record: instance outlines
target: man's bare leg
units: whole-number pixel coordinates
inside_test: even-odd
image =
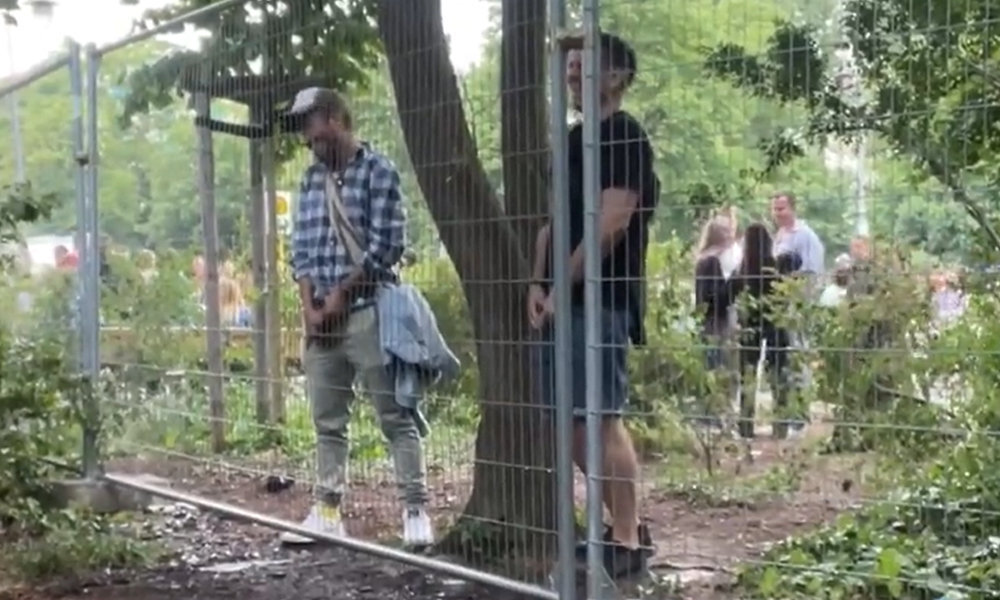
[[[637,485],[639,470],[637,456],[629,433],[620,417],[606,417],[603,422],[604,446],[604,462],[603,469],[605,478],[604,491],[605,502],[611,515],[613,538],[625,546],[634,549],[639,547]]]
[[[637,548],[640,544],[638,528],[639,524],[637,498],[638,461],[630,435],[620,417],[604,417],[602,425],[604,447],[603,456],[602,491],[604,503],[607,507],[612,519],[612,534],[614,539],[628,548]],[[586,430],[585,423],[577,422],[574,429],[574,443],[573,452],[575,464],[586,474]]]

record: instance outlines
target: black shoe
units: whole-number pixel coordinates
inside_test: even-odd
[[[613,579],[620,579],[644,573],[648,570],[648,558],[651,553],[641,546],[634,549],[629,548],[617,542],[609,542],[604,545],[603,550],[604,567],[609,577]]]
[[[638,527],[640,549],[647,557],[653,555],[655,551],[650,531],[648,525],[641,523]],[[578,542],[575,550],[577,559],[581,561],[585,561],[587,556],[588,541],[585,539]],[[606,526],[602,537],[602,541],[605,546],[614,543],[611,526]]]

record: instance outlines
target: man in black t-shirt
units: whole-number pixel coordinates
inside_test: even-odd
[[[647,528],[639,526],[636,486],[639,466],[632,442],[622,420],[628,388],[626,356],[629,343],[643,344],[644,276],[649,220],[658,201],[659,182],[653,170],[653,151],[643,127],[621,107],[623,96],[635,78],[637,62],[633,49],[619,37],[602,33],[601,42],[600,206],[599,241],[602,254],[600,323],[602,379],[601,389],[604,450],[602,473],[606,479],[604,499],[613,520],[605,535],[605,565],[611,577],[618,577],[645,570],[652,543]],[[572,250],[569,263],[572,292],[571,305],[571,356],[555,357],[552,343],[544,345],[537,360],[546,399],[551,405],[555,361],[570,359],[574,375],[572,394],[576,419],[573,450],[575,462],[581,469],[586,470],[585,403],[586,341],[584,309],[584,193],[582,127],[578,124],[570,129],[568,142],[570,242]],[[551,257],[551,228],[547,224],[538,233],[532,283],[528,295],[528,311],[532,326],[543,330],[550,341],[552,336]],[[575,109],[581,110],[581,55],[576,50],[568,56],[567,81]]]

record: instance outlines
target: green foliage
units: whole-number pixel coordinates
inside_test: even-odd
[[[990,436],[977,436],[935,463],[921,477],[922,483],[895,495],[888,501],[871,505],[854,514],[843,515],[837,523],[805,536],[781,543],[765,556],[762,566],[750,567],[740,575],[741,584],[750,597],[774,599],[799,598],[836,599],[860,598],[959,598],[968,600],[993,598],[1000,587],[1000,541],[994,536],[1000,487],[994,466],[1000,449]]]
[[[647,266],[648,275],[646,328],[647,344],[630,351],[630,401],[636,417],[628,422],[637,446],[643,454],[662,453],[692,453],[695,441],[680,423],[680,415],[718,414],[712,379],[704,367],[702,345],[697,335],[698,327],[692,316],[693,278],[694,267],[687,248],[676,239],[669,242],[650,245]]]
[[[211,34],[200,51],[173,50],[153,62],[132,70],[123,81],[128,89],[120,121],[128,125],[134,116],[170,106],[181,96],[198,86],[204,66],[208,66],[214,97],[249,98],[264,102],[287,101],[298,88],[286,89],[287,97],[274,97],[273,89],[279,85],[301,82],[305,77],[319,79],[318,84],[341,90],[367,79],[369,70],[377,64],[379,44],[373,21],[374,5],[373,0],[353,0],[331,4],[322,0],[296,0],[292,2],[273,0],[252,0],[234,8],[205,15],[190,24]],[[211,0],[187,0],[174,3],[165,8],[147,11],[142,22],[149,27],[211,4]],[[295,147],[295,140],[281,139],[279,155],[289,158]],[[239,78],[253,79],[256,74],[263,78],[249,84],[250,94],[239,91]],[[254,117],[255,126],[272,121],[272,114]]]
[[[125,89],[115,81],[126,70],[151,61],[171,47],[165,43],[153,41],[114,52],[103,59],[98,100],[99,140],[102,167],[99,175],[100,231],[119,243],[134,247],[187,248],[200,241],[201,221],[195,176],[197,156],[194,129],[189,113],[181,102],[143,116],[135,116],[129,129],[123,130],[114,123],[123,109]],[[54,205],[51,219],[25,226],[25,233],[68,233],[75,229],[75,170],[70,123],[72,97],[67,72],[61,69],[20,91],[17,97],[25,150],[26,176],[35,186],[34,195],[51,197]],[[225,246],[234,246],[246,211],[248,153],[245,142],[228,136],[215,136],[217,199],[220,239]],[[14,180],[14,157],[7,151],[0,153],[0,181]],[[241,114],[236,107],[222,103],[215,110],[220,118],[237,118]],[[0,116],[0,137],[7,140],[11,134],[9,116],[5,110]]]
[[[897,482],[889,498],[840,517],[837,523],[813,533],[787,540],[768,552],[761,563],[744,571],[740,579],[744,590],[754,598],[950,598],[979,599],[994,598],[1000,586],[1000,541],[996,537],[996,515],[1000,513],[1000,483],[996,469],[1000,448],[996,438],[998,378],[994,350],[1000,338],[997,316],[1000,306],[994,296],[977,294],[964,320],[923,343],[927,346],[912,359],[896,356],[900,370],[887,359],[879,367],[897,375],[926,374],[929,379],[962,373],[961,385],[968,388],[963,400],[953,388],[953,406],[949,413],[899,400],[895,406],[882,406],[883,418],[873,410],[850,413],[855,422],[869,423],[878,433],[867,439],[896,465]],[[850,375],[839,376],[843,387],[857,385]],[[859,375],[857,382],[879,380],[870,373]],[[898,295],[889,303],[894,310],[904,299]],[[911,325],[910,331],[919,335],[920,329]]]
[[[160,555],[160,548],[136,540],[138,533],[100,516],[78,511],[60,511],[46,514],[45,519],[46,527],[39,535],[21,538],[5,550],[10,558],[3,568],[20,579],[30,582],[68,576],[85,575],[112,569],[137,568],[153,564]]]
[[[0,547],[7,558],[2,567],[3,574],[29,580],[41,577],[72,574],[142,564],[150,555],[147,546],[110,528],[107,520],[76,510],[53,510],[50,480],[56,475],[47,459],[71,457],[80,443],[79,428],[84,422],[81,399],[86,390],[70,367],[69,352],[71,345],[64,341],[63,322],[52,316],[67,311],[66,282],[56,279],[54,289],[59,294],[64,305],[56,311],[37,309],[28,317],[42,318],[43,327],[24,328],[17,318],[22,316],[3,296],[4,314],[11,316],[0,322]],[[47,217],[51,209],[51,198],[35,199],[29,184],[14,187],[5,187],[0,198],[0,240],[19,239],[18,226]],[[9,277],[8,269],[0,266],[0,276]],[[9,291],[25,291],[17,287],[3,289],[5,297]]]
[[[707,71],[735,84],[752,96],[776,99],[791,106],[802,106],[809,112],[802,125],[782,130],[762,141],[766,150],[765,172],[802,155],[807,142],[823,148],[834,143],[855,143],[867,133],[875,134],[889,156],[897,157],[931,179],[978,225],[978,242],[987,248],[1000,249],[1000,237],[995,230],[997,215],[994,195],[977,189],[996,184],[996,136],[990,134],[998,105],[997,66],[989,41],[996,34],[988,4],[974,1],[957,7],[943,1],[917,4],[901,1],[850,0],[843,5],[836,24],[845,43],[841,52],[822,52],[816,26],[781,20],[762,51],[735,43],[719,43],[709,53]]]
[[[4,319],[0,324],[0,449],[0,523],[5,529],[19,522],[23,514],[34,514],[40,504],[48,499],[47,481],[50,469],[42,458],[64,451],[69,425],[76,410],[79,389],[75,380],[65,367],[65,347],[52,336],[27,339],[16,330],[14,319]],[[41,219],[50,209],[48,204],[36,200],[28,183],[14,187],[4,187],[0,201],[0,240],[19,240],[18,225]],[[0,266],[0,274],[6,279],[9,275],[7,267]],[[12,310],[5,314],[16,315],[17,311]],[[30,531],[32,521],[26,523]]]

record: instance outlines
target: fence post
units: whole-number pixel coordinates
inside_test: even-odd
[[[265,206],[263,168],[263,153],[265,149],[265,142],[257,139],[249,139],[249,166],[251,211],[250,218],[251,240],[251,255],[253,282],[257,295],[254,301],[253,314],[253,336],[256,415],[258,425],[264,425],[270,422],[270,398],[269,363],[267,321],[268,316],[267,303],[267,252],[265,236],[267,221]],[[267,115],[259,97],[249,103],[250,122],[257,124],[264,123]]]
[[[84,243],[81,249],[83,256],[83,268],[81,272],[83,294],[80,313],[83,335],[82,354],[86,382],[83,411],[84,418],[82,463],[85,478],[93,479],[99,476],[100,470],[98,442],[100,423],[100,410],[97,391],[100,372],[100,265],[99,237],[98,142],[98,87],[100,56],[95,46],[87,45],[87,80],[86,84],[87,100],[87,169],[86,196],[82,226]]]
[[[571,307],[569,273],[570,239],[568,207],[568,142],[566,76],[566,55],[560,39],[566,22],[565,0],[549,0],[549,50],[550,136],[552,169],[551,186],[553,265],[553,285],[556,302],[554,322],[554,349],[557,356],[571,356]],[[558,544],[557,591],[561,600],[573,600],[576,594],[575,520],[574,515],[574,468],[572,456],[573,433],[572,386],[572,370],[569,361],[555,360],[557,511],[557,538]]]
[[[602,541],[603,533],[602,471],[603,449],[601,403],[602,368],[601,359],[601,251],[599,245],[600,167],[600,108],[599,83],[600,79],[599,0],[583,0],[583,71],[582,92],[583,128],[582,132],[584,187],[584,236],[585,274],[584,283],[586,350],[586,439],[587,537],[588,541],[587,564],[587,598],[602,598],[606,596]]]
[[[76,225],[74,239],[74,244],[78,252],[82,252],[86,242],[84,227],[87,211],[86,175],[88,160],[85,147],[85,139],[83,119],[83,81],[81,47],[77,42],[68,39],[67,46],[69,54],[69,69],[72,109],[71,128],[74,162]],[[85,359],[84,344],[87,337],[85,329],[89,324],[82,316],[82,302],[87,293],[86,288],[86,277],[81,273],[76,278],[76,299],[73,306],[73,316],[76,332],[76,348],[78,373],[86,373],[87,364]]]
[[[212,447],[213,453],[222,453],[225,448],[225,414],[223,380],[223,358],[220,309],[218,223],[215,196],[215,182],[214,149],[212,131],[206,125],[197,126],[197,143],[198,153],[197,184],[201,207],[205,262],[205,319],[209,401]],[[194,106],[197,116],[207,123],[211,116],[211,100],[210,91],[211,68],[207,58],[201,66],[199,91],[194,94]]]

